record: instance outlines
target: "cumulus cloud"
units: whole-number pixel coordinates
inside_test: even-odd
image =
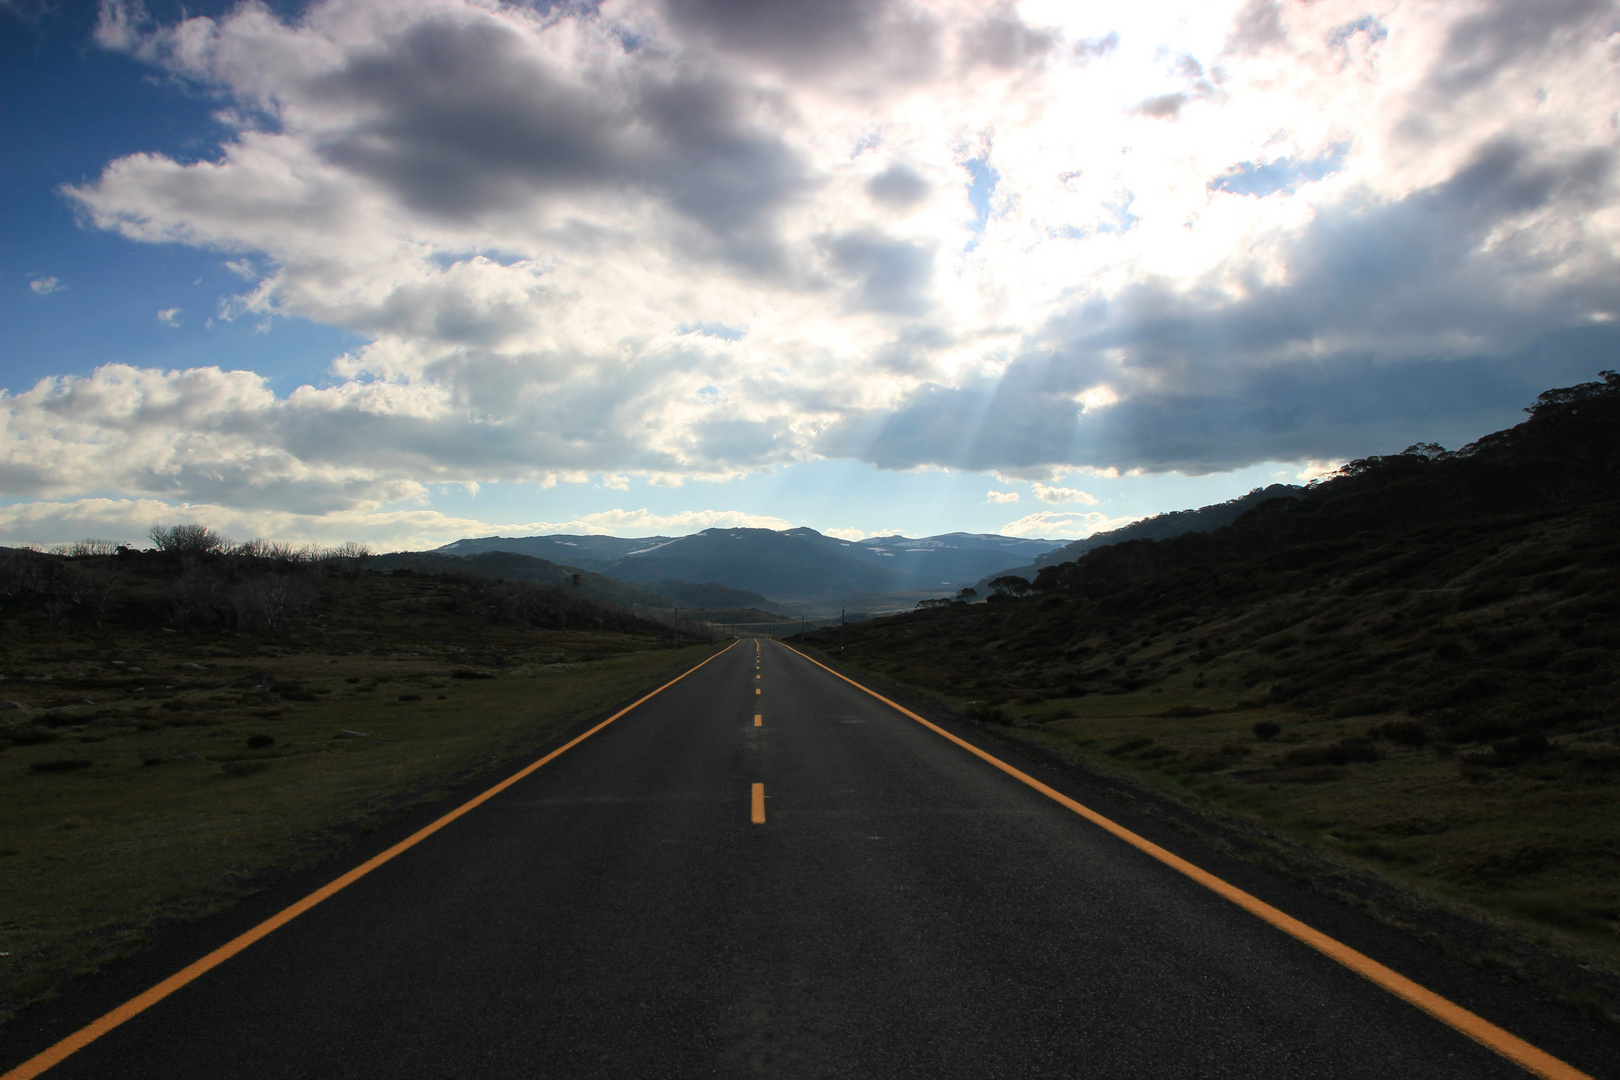
[[[1050,511],[1039,511],[1009,523],[999,530],[1001,535],[1033,538],[1060,539],[1081,539],[1094,533],[1119,528],[1137,519],[1127,517],[1115,518],[1102,513],[1081,513]]]
[[[159,323],[169,327],[180,327],[182,310],[177,308],[160,309],[156,314],[156,318]]]
[[[116,363],[0,397],[0,491],[54,500],[98,492],[299,515],[377,513],[440,483],[535,482],[720,479],[820,455],[887,468],[956,467],[1053,485],[1074,468],[1219,471],[1267,460],[1335,460],[1431,438],[1450,443],[1501,425],[1545,386],[1590,377],[1620,343],[1619,213],[1607,43],[1613,5],[1587,0],[1406,5],[1374,18],[1349,0],[1290,5],[1254,0],[1188,5],[1183,17],[921,0],[622,0],[594,6],[315,0],[294,20],[263,4],[167,24],[145,19],[138,5],[105,0],[96,40],[227,101],[220,153],[197,161],[133,152],[63,191],[93,226],[139,241],[215,250],[245,285],[222,312],[232,318],[301,317],[364,335],[370,343],[334,361],[329,381],[279,394],[254,372],[140,370]]]
[[[29,288],[34,295],[47,295],[65,289],[65,285],[57,278],[53,276],[33,276],[29,283]]]
[[[313,514],[247,509],[238,506],[145,499],[89,498],[57,501],[39,500],[0,507],[0,546],[63,544],[90,535],[121,538],[138,546],[153,524],[202,524],[239,539],[261,537],[327,544],[357,541],[371,544],[375,550],[417,550],[439,546],[462,537],[490,535],[589,534],[640,536],[652,534],[684,534],[710,528],[792,528],[793,523],[771,516],[735,511],[698,510],[662,515],[642,509],[600,511],[561,521],[493,521],[439,512],[431,509],[345,510]]]
[[[986,492],[986,502],[999,504],[1016,503],[1020,501],[1020,493],[1013,491],[1002,491],[993,489]]]
[[[1033,484],[1035,496],[1041,501],[1050,504],[1077,503],[1094,506],[1099,500],[1094,496],[1082,490],[1064,487],[1054,487],[1039,483]]]

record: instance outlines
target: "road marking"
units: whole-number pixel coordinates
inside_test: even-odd
[[[1594,1080],[1583,1072],[1346,945],[1198,867],[945,730],[913,712],[797,650],[778,641],[781,645],[1043,794],[1148,855],[1174,869],[1491,1050],[1544,1080]]]
[[[753,783],[751,791],[751,824],[763,824],[765,820],[765,799],[763,783]]]
[[[755,692],[757,696],[762,694],[762,688],[756,688]],[[0,1080],[4,1080],[4,1078],[0,1078]]]
[[[534,762],[466,802],[396,844],[320,888],[173,975],[1,1076],[0,1080],[30,1080],[250,946],[523,779],[729,650],[730,645]],[[757,820],[763,821],[762,785],[756,785]]]
[[[762,714],[755,714],[754,719],[754,727],[762,727]]]

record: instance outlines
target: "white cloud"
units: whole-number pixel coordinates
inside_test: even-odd
[[[1015,491],[1009,491],[989,490],[986,494],[987,502],[1004,504],[1009,503],[1016,503],[1020,501],[1020,494]]]
[[[598,485],[606,490],[627,491],[629,487],[629,477],[620,474],[604,475]]]
[[[182,310],[178,308],[167,308],[158,310],[156,317],[158,322],[169,327],[180,327]]]
[[[852,542],[863,540],[869,535],[864,531],[854,528],[831,528],[820,530],[824,535]]]
[[[1334,474],[1346,463],[1342,460],[1332,460],[1326,461],[1312,460],[1306,462],[1296,475],[1295,480],[1304,483],[1309,483],[1326,478]]]
[[[1083,513],[1048,511],[1039,511],[1009,523],[1000,530],[1001,535],[1025,537],[1081,539],[1094,533],[1119,528],[1138,519],[1127,517],[1111,517],[1102,513]]]
[[[1033,486],[1035,495],[1040,501],[1052,504],[1079,503],[1086,505],[1095,505],[1099,500],[1094,496],[1082,490],[1063,487],[1054,487],[1036,482]]]
[[[1045,502],[1089,502],[1081,491],[1054,486],[1075,469],[1212,472],[1265,460],[1326,460],[1483,433],[1552,383],[1590,377],[1620,338],[1590,313],[1620,311],[1608,16],[1595,5],[1406,4],[1374,17],[1352,0],[1278,6],[1225,0],[1165,12],[1030,1],[1013,9],[946,0],[855,5],[828,19],[813,6],[634,1],[548,7],[468,1],[316,0],[287,21],[262,4],[159,26],[136,4],[106,1],[96,40],[223,98],[221,153],[195,162],[135,152],[64,192],[95,226],[137,240],[223,251],[247,290],[220,311],[223,318],[298,316],[363,335],[372,343],[333,362],[331,383],[278,396],[252,371],[140,371],[117,364],[0,399],[0,490],[47,499],[97,492],[294,513],[373,513],[439,483],[681,481],[731,478],[791,461],[834,455],[892,468],[949,467],[1034,483]],[[1576,325],[1592,334],[1551,353],[1535,347]]]
[[[53,276],[44,276],[42,277],[33,277],[29,284],[30,290],[36,295],[47,295],[67,288],[59,279]]]
[[[158,499],[87,499],[26,502],[0,507],[0,546],[53,545],[91,536],[116,537],[137,545],[154,524],[200,523],[239,539],[262,537],[296,543],[334,544],[352,540],[369,543],[377,550],[421,550],[469,536],[572,533],[641,536],[659,534],[683,535],[709,528],[791,528],[794,524],[779,518],[734,511],[698,510],[659,515],[643,509],[601,511],[562,521],[491,521],[421,509],[338,510],[323,515],[261,510],[218,504],[170,502]]]

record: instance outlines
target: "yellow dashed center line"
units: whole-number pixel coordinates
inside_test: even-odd
[[[762,727],[762,714],[755,714],[754,719],[754,727]]]
[[[753,783],[751,793],[751,822],[755,824],[763,824],[765,820],[765,799],[763,783]]]

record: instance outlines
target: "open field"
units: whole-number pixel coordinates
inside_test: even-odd
[[[144,598],[160,589],[167,575],[146,559],[150,580],[128,576],[122,614],[95,628],[45,629],[29,609],[9,606],[0,654],[0,699],[25,707],[0,710],[0,995],[0,1009],[14,1009],[72,975],[139,947],[154,926],[215,911],[275,874],[328,856],[359,832],[513,757],[524,755],[697,662],[710,646],[671,649],[668,636],[592,630],[545,630],[497,623],[467,602],[466,584],[428,577],[328,576],[311,615],[273,634],[173,631],[141,621]]]

